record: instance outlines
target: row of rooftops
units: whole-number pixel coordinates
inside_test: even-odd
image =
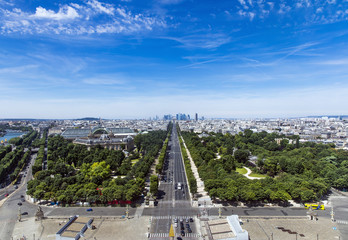
[[[61,135],[65,138],[69,139],[84,138],[90,136],[99,131],[102,131],[106,133],[115,137],[118,136],[133,136],[137,134],[131,129],[129,128],[111,128],[99,127],[95,127],[93,128],[69,128],[64,131]]]

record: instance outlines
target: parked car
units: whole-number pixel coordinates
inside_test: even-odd
[[[23,204],[20,202],[18,202],[17,205],[21,206]]]
[[[24,212],[20,215],[28,215],[28,212]]]
[[[87,212],[90,212],[94,210],[91,208],[86,209]]]

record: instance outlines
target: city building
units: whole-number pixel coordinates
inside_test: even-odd
[[[134,143],[133,138],[136,134],[132,129],[128,128],[110,128],[99,126],[95,126],[97,127],[84,129],[82,128],[70,128],[66,130],[62,133],[62,136],[67,139],[73,140],[73,143],[78,144],[85,145],[89,148],[93,146],[101,146],[105,148],[117,150],[124,150],[131,151],[134,147]]]

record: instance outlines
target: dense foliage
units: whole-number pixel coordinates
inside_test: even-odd
[[[234,136],[230,134],[217,134],[211,133],[207,136],[200,138],[196,133],[182,132],[185,142],[198,169],[200,176],[205,181],[205,187],[211,197],[224,200],[241,201],[252,201],[277,202],[292,199],[305,202],[317,200],[328,192],[331,186],[341,189],[348,188],[348,152],[334,149],[332,145],[317,144],[308,142],[300,144],[298,136],[288,137],[274,133],[254,133],[250,129]],[[250,164],[249,160],[250,154],[257,158],[255,165],[251,170],[268,175],[265,179],[257,180],[250,180],[235,172],[235,167]]]
[[[16,137],[9,140],[9,143],[14,145],[17,146],[27,147],[31,146],[32,141],[36,140],[35,139],[40,137],[37,131],[31,131],[22,137]]]
[[[37,199],[51,200],[66,203],[71,203],[80,201],[94,203],[106,203],[115,200],[134,200],[138,198],[143,191],[145,184],[145,177],[154,161],[155,157],[161,148],[167,133],[166,131],[153,131],[147,134],[137,135],[134,140],[137,147],[138,152],[132,152],[127,159],[122,151],[105,149],[100,146],[93,147],[89,151],[86,146],[74,144],[60,136],[53,136],[48,138],[47,170],[40,170],[35,173],[35,179],[28,183],[28,194]],[[132,166],[131,160],[140,158],[138,162]]]
[[[6,132],[6,130],[17,130],[25,132],[26,131],[31,131],[32,129],[31,127],[23,126],[19,126],[11,125],[7,123],[5,124],[0,124],[0,132]]]
[[[164,163],[166,156],[168,146],[168,142],[170,138],[172,130],[173,125],[171,121],[168,125],[167,132],[168,132],[167,137],[164,143],[158,158],[158,164],[156,166],[156,173],[161,174],[162,172]]]
[[[17,148],[13,151],[7,152],[10,148],[6,147],[8,148],[5,148],[6,155],[2,158],[0,160],[0,182],[1,182],[5,181],[8,175],[10,175],[17,166],[20,161],[22,158],[24,153],[24,149],[22,148]],[[0,152],[0,154],[2,153],[4,152]]]
[[[196,178],[195,178],[191,168],[191,164],[187,154],[187,152],[182,140],[180,136],[179,138],[180,146],[182,155],[183,157],[187,179],[189,186],[190,192],[193,194],[197,193],[197,183]],[[177,128],[179,137],[180,135],[180,129],[178,125]]]

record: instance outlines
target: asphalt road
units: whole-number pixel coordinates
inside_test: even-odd
[[[20,184],[18,184],[18,189],[14,189],[15,186],[9,187],[8,193],[12,193],[6,198],[8,198],[5,202],[0,209],[0,225],[2,226],[0,229],[0,240],[4,240],[11,239],[15,223],[18,221],[18,215],[26,212],[29,214],[25,215],[21,215],[22,219],[25,220],[25,218],[34,216],[38,207],[24,200],[26,189],[26,185],[28,181],[32,178],[31,169],[30,165],[35,161],[36,155],[35,153],[31,158],[31,163],[24,169],[22,173],[27,172],[26,177],[23,177]],[[17,204],[19,203],[23,204],[20,206]]]
[[[152,218],[150,233],[157,235],[169,233],[171,225],[175,226],[174,219],[178,216],[178,220],[196,216],[196,211],[191,208],[191,203],[185,171],[183,163],[177,131],[175,124],[174,124],[167,151],[163,174],[165,176],[165,180],[160,182],[159,189],[160,196],[158,206],[152,209],[145,209],[143,215],[151,214]],[[175,230],[179,235],[180,231],[180,223],[178,223],[178,226]],[[195,233],[195,228],[192,224],[192,232]],[[181,183],[181,189],[178,188],[178,183]],[[150,239],[157,239],[154,237]]]

